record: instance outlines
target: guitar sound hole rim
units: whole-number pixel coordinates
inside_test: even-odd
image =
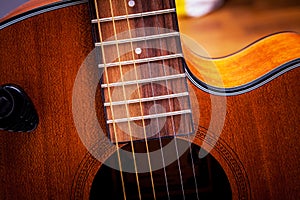
[[[217,198],[228,199],[232,199],[230,184],[224,171],[218,162],[209,154],[205,158],[199,159],[198,156],[200,149],[197,145],[192,144],[192,157],[189,149],[180,157],[180,171],[178,166],[178,162],[174,162],[170,165],[166,167],[169,195],[173,199],[183,199],[179,174],[179,170],[182,174],[183,186],[186,199],[196,199],[195,181],[192,169],[192,163],[194,163],[195,175],[197,182],[199,198],[202,199],[213,199]],[[110,168],[103,164],[98,171],[93,181],[90,193],[90,199],[99,199],[102,195],[109,197],[112,199],[123,199],[123,194],[120,176],[120,172]],[[165,199],[168,195],[166,186],[164,170],[163,169],[152,172],[157,199]],[[123,172],[123,178],[126,190],[126,195],[128,199],[139,199],[137,190],[136,177],[135,173],[127,173]],[[153,199],[152,185],[150,179],[150,173],[138,173],[139,183],[141,189],[142,199]],[[135,143],[135,149],[142,149],[144,144],[140,142]],[[122,149],[129,151],[131,149],[130,145],[125,145]],[[158,140],[154,141],[150,141],[149,145],[151,145]],[[164,139],[165,142],[169,139]]]

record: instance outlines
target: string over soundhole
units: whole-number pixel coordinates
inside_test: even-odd
[[[200,160],[198,156],[201,148],[199,146],[192,144],[191,149],[187,149],[183,155],[179,159],[180,162],[175,161],[166,167],[152,172],[155,185],[155,195],[157,200],[174,199],[178,200],[187,199],[202,199],[206,200],[215,199],[220,199],[227,200],[232,199],[232,195],[230,185],[227,177],[221,166],[216,159],[209,154]],[[102,165],[95,177],[93,181],[90,193],[90,199],[101,199],[101,197],[105,196],[109,199],[123,200],[122,184],[121,186],[120,172],[105,165]],[[137,188],[137,183],[135,177],[135,173],[121,172],[124,177],[124,185],[126,193],[126,198],[132,200],[139,200]],[[152,187],[150,179],[150,172],[146,172],[144,173],[139,173],[139,180],[140,188],[143,200],[153,200],[154,198],[152,191]],[[141,153],[145,153],[144,142],[136,142],[134,146],[135,151]],[[150,151],[155,151],[160,146],[158,140],[151,140],[149,143]],[[117,157],[114,153],[106,162],[117,163]],[[128,157],[125,164],[125,159],[123,165],[133,165],[132,158]],[[159,157],[152,157],[152,161],[162,162],[164,158],[157,156]],[[185,145],[189,142],[177,139],[178,145]],[[126,151],[132,151],[130,145],[126,145],[122,149]],[[162,142],[164,145],[168,145],[171,139],[163,139]],[[143,162],[138,162],[139,167],[143,167]]]

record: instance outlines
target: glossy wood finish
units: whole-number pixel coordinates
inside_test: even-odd
[[[300,173],[296,166],[299,166],[299,146],[298,142],[299,136],[299,119],[298,115],[299,111],[299,85],[296,78],[299,77],[299,68],[298,68],[283,75],[264,86],[248,93],[241,95],[226,98],[227,106],[225,124],[219,141],[225,141],[233,150],[242,164],[249,179],[249,184],[252,199],[297,199],[299,196],[299,185],[298,181]],[[199,91],[197,94],[201,109],[203,107],[201,102],[207,102],[207,100],[215,97],[208,97],[208,94]],[[221,162],[227,173],[233,186],[234,180],[230,175],[229,165],[225,164],[224,160]],[[211,153],[220,160],[222,153],[215,148]],[[208,127],[209,119],[200,122],[201,126]],[[210,113],[205,108],[201,113]],[[234,190],[235,195],[238,190]]]
[[[227,57],[216,59],[204,58],[200,56],[205,54],[198,53],[198,54],[187,45],[184,46],[184,55],[187,62],[192,73],[197,76],[198,79],[212,86],[224,88],[229,88],[241,86],[251,82],[267,74],[271,71],[282,65],[300,57],[300,35],[292,32],[287,32],[285,33],[275,34],[257,42],[254,44],[237,53]]]
[[[71,7],[44,14],[28,19],[2,30],[0,34],[0,42],[1,84],[8,83],[14,83],[20,85],[28,94],[36,107],[40,119],[40,123],[36,131],[32,133],[15,133],[1,132],[0,141],[0,172],[1,176],[0,189],[0,199],[70,199],[71,188],[78,166],[86,151],[79,138],[73,123],[72,112],[72,95],[73,85],[79,68],[84,59],[93,48],[88,7],[84,6]]]
[[[98,47],[102,58],[99,62],[104,65],[103,80],[103,84],[108,84],[104,89],[105,102],[109,105],[106,107],[107,119],[111,121],[108,126],[110,131],[110,137],[113,142],[127,142],[133,140],[139,140],[147,138],[152,138],[188,134],[192,132],[192,122],[190,113],[184,114],[177,114],[166,117],[160,117],[160,120],[166,120],[165,124],[159,131],[157,126],[163,126],[159,121],[155,122],[145,118],[150,116],[190,110],[190,103],[187,95],[179,98],[167,98],[155,101],[151,100],[143,103],[141,99],[180,94],[188,92],[185,77],[167,80],[166,76],[184,75],[184,62],[181,56],[173,59],[157,59],[156,61],[139,63],[135,60],[144,59],[149,59],[164,56],[172,56],[175,54],[182,54],[174,0],[166,0],[158,2],[136,0],[134,8],[129,7],[127,1],[99,1],[95,8],[94,19],[101,19],[118,16],[124,16],[138,13],[155,12],[163,10],[173,9],[174,11],[163,14],[135,18],[96,23],[94,25],[96,36],[95,40],[101,44],[107,41],[111,41],[146,37],[164,34],[177,34],[177,36],[170,36],[166,38],[159,38],[146,41],[142,38],[137,42],[126,42],[118,44],[105,45]],[[137,103],[113,105],[113,103],[122,101],[124,102],[131,100],[138,100]],[[126,61],[134,61],[133,64],[116,64],[116,66],[107,67],[105,66],[114,63],[118,63]],[[145,83],[137,83],[139,81],[148,79],[162,79],[159,81],[149,81]],[[121,119],[129,119],[129,122],[116,122]],[[185,121],[179,128],[178,124],[185,117]],[[137,48],[141,50],[140,54],[135,53]],[[130,118],[140,118],[142,119],[131,121]],[[109,86],[118,82],[120,86]],[[143,125],[143,129],[135,124]],[[129,81],[134,83],[126,85]]]
[[[36,9],[42,6],[49,5],[49,4],[58,2],[61,0],[30,0],[25,3],[21,5],[15,9],[13,10],[5,16],[0,19],[0,22],[4,21],[18,15],[31,10]]]
[[[88,199],[92,181],[102,164],[90,155],[80,140],[72,118],[72,92],[75,79],[80,66],[84,59],[93,48],[88,10],[86,5],[79,5],[46,13],[26,20],[1,30],[0,35],[1,42],[0,47],[0,84],[9,83],[15,83],[23,87],[32,99],[40,117],[40,123],[37,130],[32,133],[16,133],[0,132],[0,199]],[[211,113],[213,108],[221,109],[222,105],[226,99],[226,115],[224,128],[218,141],[211,153],[223,167],[230,182],[234,199],[244,198],[249,199],[298,199],[300,195],[299,181],[300,177],[299,164],[299,111],[299,67],[265,85],[246,94],[229,97],[218,97],[199,90],[189,82],[189,85],[196,90],[196,96],[192,100],[194,108],[197,102],[201,111],[200,123],[194,143],[208,149],[215,137],[218,127],[207,130],[211,121]],[[235,63],[238,56],[227,57],[228,66]],[[100,109],[99,120],[103,127],[105,123],[103,113]],[[267,40],[265,50],[274,48]],[[254,45],[255,52],[261,52]],[[273,58],[277,59],[276,55],[267,55]],[[216,105],[211,105],[211,100],[215,101]],[[244,65],[248,61],[243,60]]]

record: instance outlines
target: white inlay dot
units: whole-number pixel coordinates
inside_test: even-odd
[[[135,51],[135,53],[139,55],[140,54],[142,53],[142,49],[140,48],[136,48]]]
[[[134,0],[130,0],[128,3],[129,7],[134,7],[135,5],[135,1]]]

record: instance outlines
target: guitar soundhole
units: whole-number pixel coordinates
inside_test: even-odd
[[[225,173],[219,163],[209,154],[205,157],[201,159],[198,157],[200,149],[197,145],[192,144],[190,149],[188,148],[180,157],[179,162],[176,160],[164,169],[160,169],[152,172],[153,179],[153,183],[152,185],[150,173],[138,173],[138,177],[140,189],[141,199],[154,199],[153,190],[153,184],[155,193],[156,199],[168,199],[168,195],[172,199],[184,199],[183,194],[186,199],[197,199],[197,194],[200,199],[232,199],[232,197],[230,185]],[[120,171],[111,168],[106,165],[102,165],[95,177],[90,192],[90,199],[101,199],[102,197],[106,197],[106,199],[124,199]],[[138,185],[135,173],[130,173],[122,172],[123,176],[126,198],[132,200],[139,199]],[[140,153],[145,151],[145,146],[144,142],[136,142],[134,145],[134,151]],[[153,151],[160,147],[157,140],[148,141],[150,151]],[[123,149],[127,151],[131,151],[131,145],[126,145]],[[171,139],[163,139],[163,145],[166,145]],[[179,145],[183,142],[188,143],[182,140],[178,140]],[[125,162],[132,162],[134,159],[129,159]],[[113,155],[115,162],[117,162],[116,155]],[[175,151],[173,155],[177,155]],[[113,162],[109,158],[109,162]]]

